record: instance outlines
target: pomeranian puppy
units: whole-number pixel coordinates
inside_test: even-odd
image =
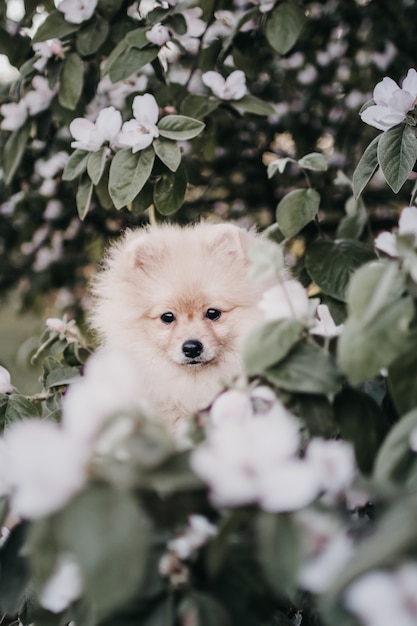
[[[98,334],[105,349],[123,351],[135,359],[141,384],[139,388],[145,390],[147,401],[156,417],[162,418],[172,427],[180,420],[208,406],[225,385],[242,373],[241,346],[246,334],[262,317],[257,304],[263,290],[262,285],[249,277],[249,250],[259,235],[230,224],[199,223],[188,227],[167,224],[127,231],[117,243],[111,246],[93,283],[92,290],[95,302],[91,316],[91,324]]]

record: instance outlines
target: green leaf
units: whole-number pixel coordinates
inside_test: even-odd
[[[30,132],[30,124],[26,123],[19,129],[12,134],[7,141],[6,145],[4,146],[3,163],[3,171],[6,184],[10,184],[19,166],[26,147]]]
[[[320,202],[320,195],[313,189],[298,189],[290,192],[284,196],[277,206],[276,219],[280,229],[284,235],[288,238],[292,237],[299,233],[304,226],[314,219],[318,211]]]
[[[73,24],[65,21],[63,13],[59,9],[51,12],[36,32],[32,40],[33,43],[41,42],[50,39],[60,39],[76,31],[80,28],[80,24]]]
[[[88,151],[80,149],[76,149],[72,154],[66,164],[61,178],[65,181],[70,181],[76,179],[86,170],[90,154]]]
[[[161,138],[156,138],[153,143],[153,147],[158,158],[173,172],[177,170],[181,162],[181,152],[179,147],[177,143],[173,141],[167,139]]]
[[[93,184],[87,176],[83,176],[83,177],[80,181],[78,189],[76,195],[76,201],[77,209],[80,220],[84,220],[89,210],[91,202],[93,190]]]
[[[380,446],[390,428],[387,418],[373,398],[367,394],[355,389],[346,387],[336,396],[334,404],[335,418],[343,438],[353,443],[358,466],[363,474],[368,475],[372,472],[375,459]]]
[[[274,107],[270,104],[261,99],[256,97],[251,94],[247,94],[238,100],[229,100],[228,103],[236,108],[248,113],[265,116],[271,115],[275,113]]]
[[[121,6],[124,0],[98,0],[97,9],[103,16],[109,20],[117,13]]]
[[[342,378],[339,372],[335,361],[329,354],[325,352],[314,343],[302,343],[294,347],[286,358],[277,365],[269,368],[265,372],[265,377],[279,388],[292,392],[320,394],[336,393],[340,389]]]
[[[414,314],[413,300],[408,296],[400,297],[398,287],[404,284],[404,279],[396,265],[389,263],[374,263],[361,268],[352,279],[348,291],[348,308],[350,313],[338,343],[338,357],[341,368],[353,384],[358,384],[377,375],[381,368],[387,368],[404,350],[409,340],[409,325]]]
[[[328,162],[325,156],[320,153],[314,152],[306,155],[298,160],[298,165],[304,169],[315,171],[327,171],[328,167]]]
[[[417,139],[415,136],[413,128],[407,124],[402,124],[386,131],[381,135],[378,144],[377,151],[378,161],[382,172],[387,182],[395,193],[399,191],[407,179],[415,164],[417,159]]]
[[[157,57],[159,50],[156,46],[142,49],[134,47],[125,48],[123,52],[120,53],[108,69],[106,63],[104,74],[108,73],[110,78],[113,83],[124,80],[130,76],[135,72],[138,72],[141,68],[150,63]]]
[[[417,406],[417,389],[415,372],[417,372],[417,338],[415,334],[411,334],[407,345],[405,351],[401,353],[397,359],[390,365],[388,375],[388,383],[391,395],[399,415],[403,415],[412,409]]]
[[[103,174],[98,183],[95,187],[95,193],[98,199],[101,206],[106,209],[113,207],[113,202],[108,190],[109,180],[110,161],[106,161],[106,162]]]
[[[84,581],[84,588],[87,599],[92,602],[97,613],[102,616],[119,607],[135,593],[139,591],[143,582],[147,564],[148,526],[140,509],[130,494],[116,490],[106,484],[93,484],[70,501],[67,507],[58,513],[53,520],[54,533],[61,550],[71,552],[79,563]]]
[[[25,592],[30,576],[27,559],[22,554],[22,550],[26,536],[27,526],[25,523],[20,523],[12,529],[11,533],[7,540],[2,547],[0,554],[0,565],[2,574],[0,578],[0,607],[2,614],[16,615],[21,608]]]
[[[302,30],[306,20],[304,12],[295,2],[290,2],[284,1],[277,6],[269,15],[267,20],[265,33],[268,41],[272,48],[277,52],[281,54],[286,54],[295,44]]]
[[[18,393],[13,393],[9,395],[0,394],[0,416],[3,427],[8,424],[26,418],[39,417],[39,407],[26,397]]]
[[[327,240],[317,240],[308,247],[306,255],[306,268],[311,278],[325,294],[329,295],[339,300],[345,301],[346,297],[346,289],[352,273],[363,264],[371,260],[376,258],[373,247],[364,243],[352,240],[340,240],[336,242],[332,242]]]
[[[222,101],[216,98],[193,94],[188,94],[181,103],[181,113],[186,116],[189,116],[193,118],[203,118],[207,116],[212,112],[218,108]]]
[[[379,141],[382,135],[378,135],[367,147],[358,164],[353,174],[353,193],[355,198],[358,198],[369,181],[374,174],[378,166],[378,158],[377,153]]]
[[[187,173],[185,168],[182,163],[174,174],[174,172],[168,172],[162,175],[155,185],[154,190],[154,203],[156,208],[161,215],[169,215],[178,210],[183,203],[187,186]]]
[[[74,53],[68,55],[64,62],[60,76],[60,88],[58,94],[58,98],[60,105],[68,109],[73,110],[75,109],[81,95],[83,87],[84,75],[84,68],[83,63],[79,55]]]
[[[78,53],[82,56],[88,56],[96,53],[106,40],[110,30],[109,23],[98,15],[96,15],[93,20],[80,29],[76,37],[76,48]]]
[[[301,560],[299,531],[295,525],[291,516],[287,514],[275,514],[259,512],[256,519],[256,538],[258,557],[261,568],[266,580],[273,591],[280,597],[293,597],[296,589],[296,576]]]
[[[246,370],[249,375],[261,374],[267,368],[281,361],[301,338],[305,330],[305,326],[300,321],[293,319],[284,319],[282,320],[268,321],[254,328],[247,337],[244,343],[243,350],[243,357]]]
[[[151,146],[137,153],[133,154],[130,148],[126,148],[117,152],[111,163],[109,177],[109,192],[116,209],[120,209],[132,202],[139,193],[151,175],[155,157],[155,152]]]
[[[159,134],[163,137],[174,140],[189,140],[201,133],[205,126],[204,122],[182,115],[168,115],[160,119],[158,124]]]
[[[193,591],[193,593],[186,597],[181,603],[178,611],[181,624],[195,624],[199,626],[231,626],[231,621],[224,607],[213,597],[206,593]]]
[[[364,230],[368,220],[368,214],[364,207],[360,207],[358,211],[351,215],[346,215],[339,223],[337,230],[337,239],[354,239],[356,240],[360,238]]]
[[[45,385],[47,388],[51,388],[59,386],[67,385],[73,382],[80,377],[81,372],[79,367],[71,366],[61,366],[52,370],[47,376],[45,381]]]
[[[104,147],[99,150],[90,154],[88,158],[87,165],[87,172],[90,178],[94,185],[98,185],[99,182],[104,172],[106,166],[107,160],[107,151]]]
[[[126,36],[124,40],[131,46],[138,48],[143,48],[148,45],[149,45],[149,41],[146,36],[148,29],[143,27],[129,31]]]
[[[410,437],[412,433],[417,427],[417,408],[408,413],[397,422],[389,433],[380,449],[376,460],[373,477],[376,483],[382,487],[389,485],[391,483],[404,483],[411,467],[416,464],[417,456],[415,452],[410,449]]]

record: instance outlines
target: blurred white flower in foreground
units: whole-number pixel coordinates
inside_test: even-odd
[[[122,118],[121,113],[112,106],[102,109],[94,122],[84,118],[76,118],[70,123],[69,130],[75,140],[71,144],[72,147],[87,150],[93,152],[98,151],[107,141],[111,146],[116,141],[122,124]]]
[[[28,116],[28,112],[25,101],[23,99],[16,103],[13,102],[0,105],[0,112],[4,119],[0,123],[1,130],[14,131],[20,128],[26,121]]]
[[[353,542],[347,535],[345,530],[337,520],[331,517],[312,510],[305,510],[297,514],[297,521],[301,526],[306,556],[298,575],[299,582],[301,587],[313,593],[322,593],[326,591],[339,573],[343,569],[353,553]]]
[[[134,153],[147,147],[153,142],[154,138],[159,137],[159,131],[156,125],[158,120],[159,112],[159,107],[153,95],[148,93],[141,96],[136,96],[133,101],[132,105],[134,118],[124,123],[118,137],[118,142],[120,146],[128,146],[132,147],[132,152]]]
[[[244,72],[240,70],[235,70],[225,79],[221,74],[215,71],[209,71],[202,74],[202,80],[205,85],[210,88],[214,95],[223,100],[239,100],[243,98],[247,91],[246,84],[246,78]]]
[[[10,495],[10,508],[12,513],[24,518],[38,518],[60,509],[85,484],[88,452],[77,440],[69,436],[58,424],[38,419],[32,419],[14,423],[6,429],[0,450],[0,484],[5,467],[7,471],[7,483],[2,485],[2,495]]]
[[[416,241],[417,239],[417,207],[413,206],[408,206],[403,209],[400,215],[398,225],[398,235],[413,235]],[[390,256],[394,257],[398,256],[397,240],[395,234],[387,231],[384,231],[377,236],[374,241],[375,247]]]
[[[403,80],[401,88],[395,81],[388,77],[386,77],[375,86],[373,94],[374,105],[367,107],[360,115],[364,122],[381,130],[385,131],[402,122],[405,118],[408,112],[414,108],[417,96],[417,73],[415,69],[409,69],[406,78]]]
[[[196,550],[205,544],[210,538],[214,537],[217,533],[216,527],[209,522],[203,515],[191,515],[189,518],[189,524],[184,533],[179,537],[170,541],[168,544],[168,549],[176,555],[180,560],[188,559],[192,554]]]
[[[33,43],[32,47],[38,58],[33,65],[39,72],[43,71],[47,62],[51,57],[64,58],[64,49],[59,39],[53,39],[48,41]]]
[[[333,319],[329,310],[328,306],[323,304],[319,304],[317,308],[316,314],[318,319],[315,322],[310,332],[315,335],[332,338],[339,335],[343,329],[344,325],[336,325]]]
[[[307,319],[310,311],[310,302],[304,287],[297,280],[287,280],[272,287],[263,293],[262,297],[259,303],[259,307],[263,312],[266,320],[276,320],[286,318]]]
[[[11,378],[10,374],[8,370],[2,366],[0,366],[0,393],[3,394],[8,394],[13,392],[13,387],[11,384]]]
[[[417,603],[416,599],[417,579],[417,563],[409,562],[404,564],[395,571],[375,570],[365,574],[352,583],[347,589],[344,595],[345,606],[360,619],[365,626],[414,626],[417,622]]]
[[[33,78],[32,83],[33,90],[29,91],[23,98],[29,113],[32,116],[49,108],[51,101],[55,94],[55,90],[49,88],[48,80],[42,76],[38,75]]]
[[[58,562],[52,575],[44,586],[39,596],[40,605],[54,613],[60,613],[66,609],[72,602],[80,597],[82,590],[82,581],[81,572],[78,564],[71,554],[62,554],[58,560]]]
[[[276,399],[264,401],[260,398],[255,399],[253,391],[247,402],[240,391],[232,390],[224,393],[215,402],[212,408],[212,425],[208,432],[207,440],[192,453],[191,465],[196,474],[209,485],[213,504],[222,507],[226,507],[257,503],[264,509],[270,511],[289,511],[301,509],[323,493],[336,496],[348,486],[354,475],[354,462],[349,443],[312,439],[304,457],[299,456],[300,443],[299,422]]]
[[[79,24],[91,18],[97,5],[97,0],[62,0],[57,7],[64,15],[66,21],[72,23]]]

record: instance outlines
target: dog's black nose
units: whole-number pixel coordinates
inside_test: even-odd
[[[184,342],[182,346],[182,351],[184,355],[188,358],[195,358],[201,355],[203,351],[204,347],[202,343],[197,340],[192,339]]]

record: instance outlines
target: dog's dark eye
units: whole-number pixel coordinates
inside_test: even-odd
[[[175,315],[171,312],[164,312],[160,317],[161,321],[165,323],[166,324],[170,324],[176,320]]]
[[[221,311],[217,309],[213,308],[209,308],[206,312],[206,317],[211,320],[214,321],[218,320],[219,319],[221,315]]]

